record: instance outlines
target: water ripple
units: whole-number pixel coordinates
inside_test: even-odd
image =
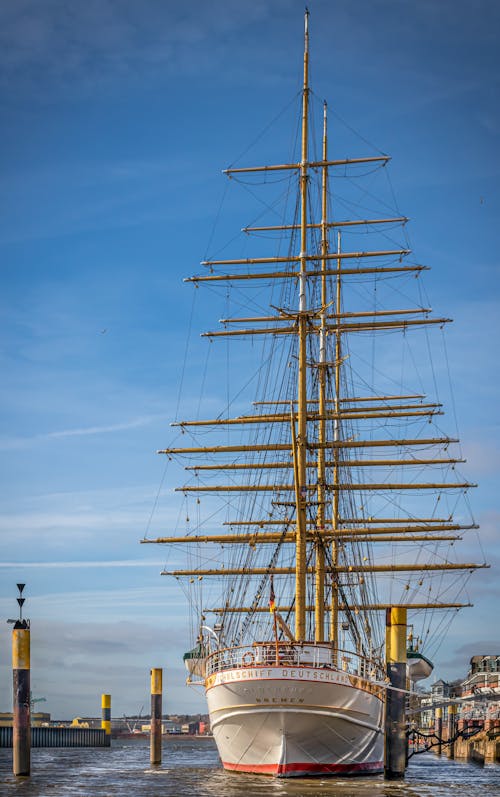
[[[30,778],[15,778],[11,773],[11,750],[0,750],[0,794],[4,797],[99,797],[217,797],[354,797],[458,797],[479,794],[483,797],[500,797],[500,767],[496,765],[482,766],[450,761],[428,754],[412,758],[404,783],[385,782],[381,776],[362,778],[322,778],[279,780],[267,777],[225,772],[221,769],[215,745],[211,739],[165,741],[163,749],[163,765],[150,768],[148,740],[113,741],[111,749],[36,749],[32,751],[32,774]]]

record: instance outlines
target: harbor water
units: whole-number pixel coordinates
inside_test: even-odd
[[[273,797],[402,797],[467,797],[475,795],[482,797],[500,797],[500,765],[493,764],[482,767],[472,764],[449,761],[429,753],[412,757],[404,783],[385,782],[381,776],[365,778],[321,778],[280,780],[267,777],[224,772],[221,768],[215,746],[212,739],[169,740],[163,743],[163,764],[154,768],[150,768],[148,739],[113,741],[110,749],[32,749],[32,774],[30,778],[15,778],[11,773],[12,750],[0,749],[0,795],[16,797],[96,797],[241,797],[266,796]]]

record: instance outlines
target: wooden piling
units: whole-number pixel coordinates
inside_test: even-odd
[[[13,772],[15,776],[25,776],[30,775],[31,754],[30,697],[30,632],[29,621],[21,619],[15,622],[12,634],[13,701]]]
[[[154,668],[150,670],[151,678],[151,714],[150,737],[150,764],[155,765],[160,764],[162,759],[162,668]]]
[[[404,778],[406,763],[406,750],[407,744],[405,714],[406,690],[406,645],[407,615],[406,608],[400,607],[393,607],[386,612],[386,651],[387,673],[390,683],[386,698],[384,774],[385,780],[396,780]]]

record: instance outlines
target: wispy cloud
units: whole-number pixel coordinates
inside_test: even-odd
[[[70,718],[76,715],[98,716],[100,711],[100,693],[104,691],[112,694],[113,717],[138,712],[140,706],[147,703],[149,683],[149,668],[154,665],[166,668],[169,686],[165,696],[166,711],[204,711],[200,696],[185,688],[172,688],[172,681],[180,685],[185,681],[186,673],[182,665],[182,655],[185,649],[179,635],[169,636],[168,650],[165,641],[168,625],[159,625],[157,616],[152,623],[147,617],[109,622],[109,615],[103,616],[103,607],[110,604],[101,604],[100,619],[75,622],[74,618],[38,619],[32,623],[31,639],[32,657],[32,687],[36,697],[44,696],[47,700],[42,709],[50,712],[54,718]],[[5,711],[13,703],[9,677],[10,635],[4,634],[0,639],[0,708]]]
[[[458,647],[455,652],[459,655],[464,655],[471,658],[474,655],[491,654],[493,653],[498,654],[498,638],[494,635],[492,635],[488,638],[484,638],[477,641],[469,642]]]
[[[107,617],[110,621],[117,622],[131,621],[132,615],[144,621],[152,622],[152,614],[163,614],[166,604],[177,607],[175,616],[167,621],[175,624],[187,610],[187,602],[172,578],[162,578],[148,579],[147,586],[130,586],[119,576],[116,586],[110,586],[109,581],[102,578],[90,587],[83,576],[78,583],[76,574],[71,581],[59,582],[55,577],[48,584],[45,578],[38,588],[33,584],[33,594],[28,593],[27,612],[37,625],[41,622],[53,624],[65,620],[68,610],[75,622],[83,622],[94,616],[100,619],[102,607],[107,606]],[[2,615],[9,616],[15,603],[13,597],[0,597],[0,609]],[[46,592],[46,589],[54,590],[59,585],[59,591]]]
[[[153,560],[131,559],[133,560],[108,560],[86,561],[75,560],[69,561],[46,561],[28,562],[24,561],[20,562],[0,562],[0,569],[36,568],[37,570],[51,568],[60,568],[64,569],[71,568],[86,568],[90,569],[101,568],[154,567],[163,567],[163,561]]]
[[[187,13],[180,4],[148,2],[141,8],[129,0],[89,0],[84,4],[50,0],[41,5],[34,0],[18,0],[13,4],[3,4],[0,8],[0,64],[5,84],[14,77],[34,85],[49,79],[53,84],[66,89],[75,85],[88,90],[97,86],[108,86],[116,77],[130,85],[139,71],[146,71],[153,76],[175,68],[176,73],[197,70],[216,31],[220,39],[245,27],[253,21],[268,17],[270,2],[253,2],[241,15],[239,0],[219,0],[215,5],[197,2],[195,13]]]
[[[39,434],[28,437],[4,438],[0,440],[0,450],[7,450],[25,448],[43,441],[54,440],[82,436],[108,434],[128,430],[135,428],[143,427],[161,418],[166,418],[164,414],[141,416],[121,423],[72,428]]]
[[[176,211],[180,220],[187,211],[187,187],[198,192],[203,190],[205,165],[185,156],[172,159],[161,156],[149,159],[135,158],[124,159],[111,156],[104,160],[81,153],[68,162],[55,158],[49,165],[39,164],[21,167],[10,173],[7,164],[4,169],[3,184],[12,201],[3,210],[0,229],[0,243],[45,239],[91,230],[95,231],[136,227],[146,223],[164,222],[166,213],[173,220],[174,208],[168,208],[163,192],[166,180],[172,192],[177,190],[178,198]]]

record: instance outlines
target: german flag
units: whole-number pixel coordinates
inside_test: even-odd
[[[270,613],[274,613],[276,610],[275,600],[275,596],[273,582],[273,578],[271,575],[270,584],[270,590],[269,607]]]

